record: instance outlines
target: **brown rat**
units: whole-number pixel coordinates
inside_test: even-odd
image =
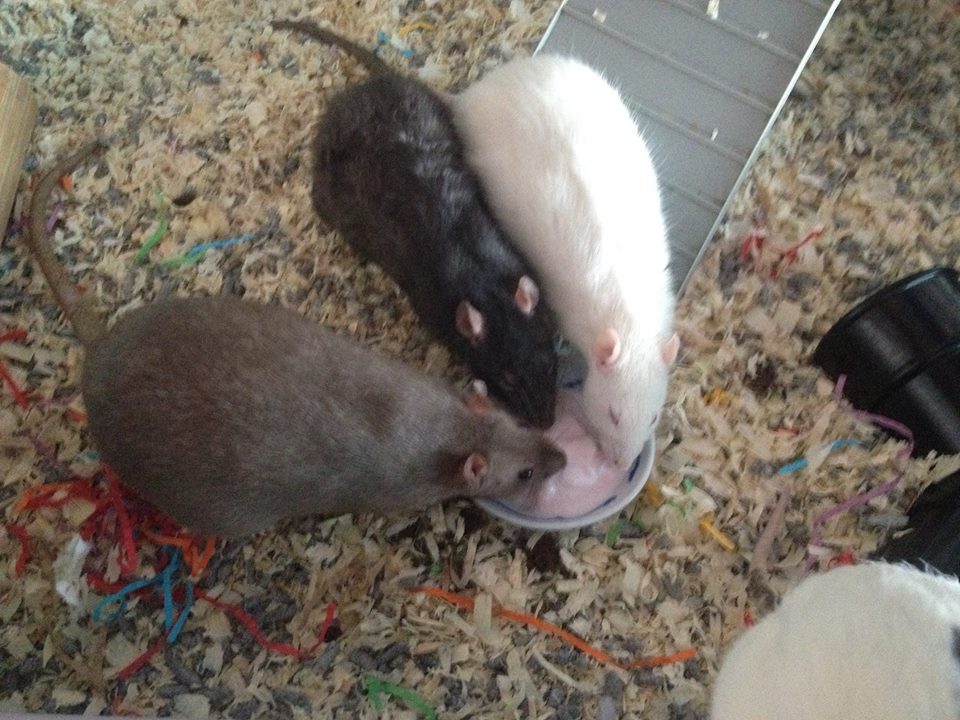
[[[520,417],[543,428],[552,424],[555,414],[557,366],[554,317],[541,296],[538,279],[496,224],[484,202],[478,181],[466,164],[449,107],[439,95],[421,82],[400,76],[369,51],[310,22],[277,21],[273,27],[295,30],[346,50],[370,70],[372,79],[344,90],[331,100],[314,136],[313,205],[322,219],[335,227],[358,254],[382,267],[404,291],[423,323],[469,365],[472,372],[488,384],[492,392]]]
[[[104,460],[116,470],[123,482],[191,531],[233,538],[264,530],[283,518],[316,514],[412,511],[455,496],[535,496],[541,481],[564,466],[566,457],[537,431],[521,428],[508,414],[491,406],[481,391],[464,398],[434,379],[316,325],[290,310],[228,297],[165,300],[126,313],[109,330],[59,265],[42,222],[54,183],[101,146],[95,142],[54,166],[40,183],[31,203],[29,246],[87,351],[81,382],[91,434]]]

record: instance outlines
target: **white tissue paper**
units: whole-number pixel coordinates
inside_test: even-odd
[[[92,547],[78,535],[74,535],[68,541],[57,557],[53,564],[55,580],[55,589],[68,605],[75,607],[80,607],[80,595],[85,586],[81,577],[84,562]]]

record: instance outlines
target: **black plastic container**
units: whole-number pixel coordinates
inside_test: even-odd
[[[910,275],[874,293],[841,318],[822,339],[813,356],[814,362],[833,378],[845,375],[844,393],[855,407],[888,416],[908,426],[914,433],[916,455],[933,450],[948,454],[960,452],[960,276],[954,269],[941,267]]]
[[[892,538],[878,550],[874,557],[889,562],[907,562],[921,568],[930,566],[943,573],[960,576],[960,472],[955,472],[927,488],[917,499],[909,511],[909,521],[905,532]]]

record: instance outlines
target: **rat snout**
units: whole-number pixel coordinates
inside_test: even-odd
[[[559,472],[566,466],[567,462],[566,454],[561,450],[551,444],[547,444],[541,454],[541,464],[543,468],[544,478],[548,478]]]
[[[604,459],[619,469],[625,469],[625,465],[621,456],[622,454],[614,450],[608,441],[601,439],[597,439],[597,448]]]

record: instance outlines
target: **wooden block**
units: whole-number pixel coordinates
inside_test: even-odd
[[[0,63],[0,233],[6,228],[20,177],[22,164],[33,130],[37,114],[37,105],[29,84],[6,65]]]

